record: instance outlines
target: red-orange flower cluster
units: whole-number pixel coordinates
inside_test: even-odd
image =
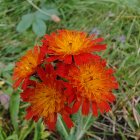
[[[110,111],[110,104],[115,100],[115,96],[112,92],[113,89],[117,89],[118,85],[116,80],[113,75],[113,70],[106,67],[105,59],[104,61],[97,55],[93,52],[104,50],[106,47],[106,45],[101,43],[103,40],[103,38],[95,38],[95,35],[89,35],[84,32],[65,30],[60,30],[50,35],[45,35],[42,41],[42,47],[35,46],[33,50],[29,50],[16,64],[14,71],[13,78],[15,81],[13,87],[16,88],[21,85],[23,90],[21,97],[24,101],[30,103],[30,105],[27,109],[26,119],[32,119],[37,122],[39,118],[42,118],[45,124],[51,129],[55,129],[56,120],[59,113],[68,127],[69,128],[73,127],[73,123],[70,118],[70,114],[76,113],[81,106],[83,115],[87,115],[90,111],[91,107],[94,116],[98,116],[98,112],[104,113]]]

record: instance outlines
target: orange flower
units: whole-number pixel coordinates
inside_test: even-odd
[[[118,88],[118,85],[115,79],[112,74],[113,74],[113,70],[112,69],[108,69],[107,70],[105,61],[102,60],[98,58],[92,60],[87,63],[84,63],[77,66],[70,66],[66,65],[65,68],[62,64],[60,65],[59,63],[57,73],[61,76],[65,76],[69,81],[72,86],[77,89],[77,91],[75,97],[71,97],[71,98],[75,98],[76,96],[76,99],[72,108],[73,112],[72,110],[73,113],[77,112],[80,106],[82,105],[82,113],[86,116],[89,112],[91,104],[92,106],[93,115],[96,116],[98,115],[98,108],[101,113],[108,112],[110,109],[109,103],[111,103],[115,100],[115,96],[112,94],[112,90]],[[70,95],[73,96],[75,95]]]
[[[47,51],[50,57],[48,59],[49,62],[56,60],[64,61],[64,63],[69,64],[71,64],[74,57],[74,60],[76,64],[77,64],[88,61],[89,57],[90,58],[95,56],[91,54],[91,52],[104,50],[106,47],[106,45],[102,44],[98,44],[103,41],[103,38],[100,38],[94,39],[94,35],[88,35],[87,33],[78,31],[62,30],[58,30],[58,32],[57,33],[53,33],[50,35],[45,35],[44,39],[42,40],[43,44],[43,45],[47,46]]]
[[[48,124],[49,129],[53,130],[55,127],[56,122],[58,113],[61,114],[63,119],[69,128],[70,128],[74,125],[69,117],[70,111],[71,111],[69,107],[67,106],[68,94],[64,93],[68,91],[68,89],[66,89],[63,83],[63,81],[57,80],[56,81],[56,76],[54,72],[53,68],[50,64],[46,67],[46,71],[43,70],[45,69],[39,68],[38,68],[37,72],[40,77],[42,81],[43,82],[37,83],[39,82],[34,83],[33,86],[28,87],[21,95],[23,101],[29,102],[30,103],[30,107],[27,110],[26,120],[27,119],[31,119],[31,118],[36,121],[38,121],[39,118],[42,118],[47,126]]]
[[[23,83],[22,89],[23,88],[25,88],[27,84],[27,83],[29,80],[29,76],[30,76],[34,73],[35,73],[37,66],[41,63],[43,58],[44,58],[45,54],[45,47],[42,47],[40,48],[36,46],[35,45],[34,50],[28,50],[26,54],[19,60],[20,61],[16,63],[16,67],[15,67],[13,75],[13,80],[14,78],[15,82],[13,86],[15,88],[17,88],[21,83],[22,81]]]

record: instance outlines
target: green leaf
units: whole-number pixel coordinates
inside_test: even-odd
[[[23,15],[21,20],[17,26],[16,30],[19,32],[22,32],[26,30],[32,25],[34,18],[34,14],[32,13],[24,15]]]
[[[42,20],[36,19],[33,24],[33,30],[35,34],[41,37],[42,36],[46,33],[46,25],[44,21]]]
[[[15,131],[18,131],[18,115],[19,109],[20,99],[20,95],[18,93],[14,93],[11,95],[10,104],[10,115],[12,122],[12,123],[14,127]]]
[[[68,131],[65,124],[64,123],[61,116],[59,114],[58,119],[56,127],[57,125],[57,129],[60,134],[63,138],[65,140],[67,139],[69,135],[68,136]]]
[[[36,124],[35,122],[35,127],[34,140],[40,140],[41,138],[41,120],[39,120]]]
[[[5,140],[6,136],[6,135],[1,126],[0,127],[0,140]]]
[[[14,68],[14,64],[13,63],[10,63],[5,67],[4,71],[10,71]]]
[[[25,140],[25,138],[29,135],[27,134],[31,133],[31,131],[32,131],[34,127],[34,123],[33,122],[25,123],[27,121],[24,121],[24,124],[21,129],[19,137],[19,140]]]
[[[18,140],[18,138],[17,134],[12,134],[14,135],[10,135],[10,136],[5,139],[7,140]]]
[[[92,125],[95,120],[95,117],[94,119],[91,112],[88,116],[84,116],[80,113],[82,112],[80,110],[76,115],[75,113],[73,120],[76,120],[74,122],[76,123],[75,128],[74,130],[74,126],[72,131],[72,128],[70,132],[69,139],[67,140],[74,140],[72,139],[80,140],[81,140],[81,139],[87,131]]]
[[[50,16],[48,16],[44,14],[39,11],[36,11],[35,14],[35,18],[37,19],[44,20],[47,21],[45,20],[50,20]]]
[[[58,15],[59,15],[59,11],[58,13],[57,9],[53,8],[50,9],[45,7],[41,9],[48,14],[53,15],[53,14]]]

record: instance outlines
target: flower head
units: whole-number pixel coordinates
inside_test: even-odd
[[[35,46],[33,50],[28,50],[26,54],[19,60],[20,61],[16,63],[16,67],[15,67],[13,75],[13,80],[14,78],[15,82],[13,86],[14,88],[18,87],[21,83],[22,82],[24,82],[24,84],[23,84],[25,88],[25,84],[26,85],[29,78],[29,76],[30,76],[34,73],[35,73],[37,66],[41,63],[43,58],[45,55],[44,47],[39,48],[38,46]]]
[[[29,102],[30,103],[30,107],[27,110],[26,120],[31,118],[36,121],[40,118],[42,118],[47,126],[48,124],[49,129],[54,129],[56,124],[57,118],[58,113],[62,115],[62,117],[66,123],[69,128],[70,128],[74,125],[73,124],[69,117],[70,112],[70,108],[67,106],[68,94],[66,94],[64,93],[68,91],[67,90],[64,85],[62,81],[57,80],[56,77],[55,72],[54,74],[53,69],[50,65],[46,67],[47,72],[42,69],[43,68],[38,68],[38,73],[42,81],[43,82],[37,82],[33,84],[35,85],[31,87],[31,86],[26,89],[21,95],[23,101]]]
[[[113,74],[113,70],[112,69],[108,69],[107,70],[105,61],[102,60],[98,58],[96,59],[92,59],[94,60],[87,62],[89,63],[84,63],[77,66],[73,66],[69,67],[68,73],[66,77],[69,81],[72,86],[77,89],[75,102],[73,106],[73,113],[77,112],[81,104],[82,106],[82,112],[84,115],[88,114],[90,107],[90,105],[92,105],[93,115],[97,116],[98,114],[98,108],[101,113],[108,112],[110,109],[109,102],[111,103],[115,100],[115,96],[112,94],[112,90],[118,88],[118,85],[115,79],[112,74]],[[58,70],[59,74],[64,76],[65,75],[62,71],[62,64],[61,67],[60,71],[58,66]],[[68,69],[68,65],[67,68],[64,70]]]
[[[104,50],[106,47],[106,45],[100,44],[99,43],[103,41],[103,38],[100,38],[94,39],[94,35],[88,35],[87,33],[78,31],[63,30],[59,30],[57,33],[53,33],[50,35],[46,35],[43,40],[43,45],[44,45],[48,46],[47,51],[50,57],[48,60],[49,61],[59,60],[63,61],[67,64],[71,64],[74,57],[74,61],[78,64],[79,64],[81,59],[84,61],[88,60],[92,56],[91,52]]]

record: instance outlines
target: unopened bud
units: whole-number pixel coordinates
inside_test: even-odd
[[[56,15],[52,15],[51,18],[53,21],[57,23],[61,21],[61,19]]]

